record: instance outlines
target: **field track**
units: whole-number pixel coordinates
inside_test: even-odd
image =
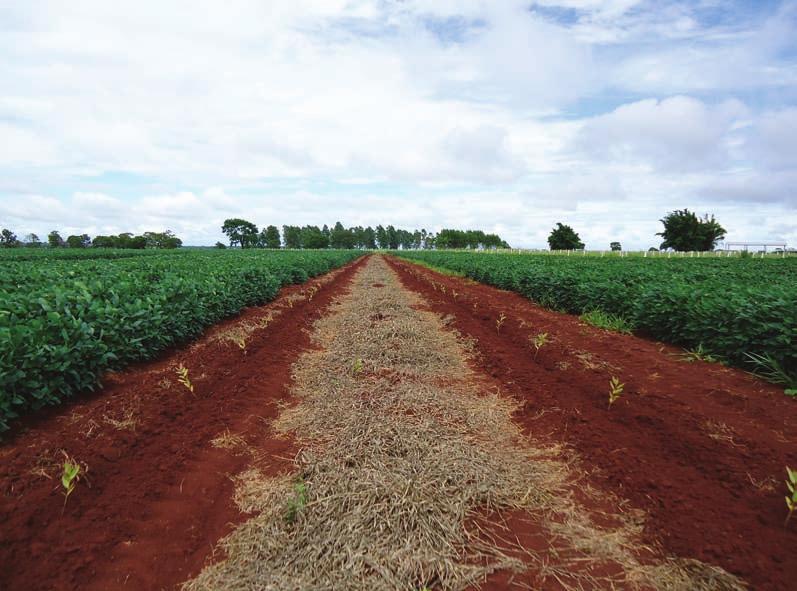
[[[584,326],[576,318],[543,310],[522,297],[387,257],[370,256],[303,285],[284,289],[275,301],[214,327],[196,344],[108,378],[102,391],[25,422],[0,447],[0,589],[168,589],[195,577],[191,589],[246,587],[245,565],[279,550],[240,543],[214,555],[217,541],[234,530],[232,541],[259,530],[289,542],[307,528],[302,548],[322,543],[349,556],[350,588],[397,588],[390,578],[411,573],[419,580],[396,579],[407,585],[451,586],[488,576],[484,589],[525,588],[610,588],[653,587],[676,581],[684,589],[732,589],[734,580],[711,564],[741,577],[753,589],[787,590],[797,578],[797,523],[784,529],[783,466],[797,466],[797,407],[778,390],[735,370],[701,362],[685,363],[673,348]],[[380,490],[388,476],[406,478],[408,450],[418,454],[419,481],[398,498],[406,507],[374,529],[385,528],[369,547],[405,557],[380,570],[351,549],[344,530],[331,542],[311,520],[338,509],[318,492],[358,481],[368,490]],[[309,502],[294,523],[268,515],[275,503],[247,503],[263,512],[260,518],[239,511],[242,481],[233,479],[255,466],[264,500],[281,491],[270,477],[301,474],[308,486]],[[62,449],[89,468],[64,509],[58,481]],[[392,513],[387,508],[370,515],[381,496],[358,501],[357,489],[347,495],[353,527]],[[282,561],[265,565],[257,575],[286,583],[273,588],[300,588],[307,569],[291,572]],[[622,397],[608,410],[608,381],[614,375],[626,384]],[[191,370],[193,395],[177,383],[174,370],[180,363]],[[409,548],[390,548],[392,530],[409,526]],[[528,336],[547,331],[550,341],[535,355]],[[426,531],[424,514],[451,527]],[[357,440],[343,459],[332,453]],[[463,528],[484,533],[460,540]],[[371,436],[358,439],[362,424]],[[245,348],[235,344],[243,329]],[[310,560],[297,550],[290,558]],[[405,451],[392,454],[389,442]]]

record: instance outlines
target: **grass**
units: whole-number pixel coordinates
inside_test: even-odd
[[[721,363],[723,362],[722,358],[711,353],[700,343],[695,348],[686,350],[682,353],[678,354],[682,361],[689,363],[697,361],[712,363]]]
[[[615,315],[599,310],[593,310],[582,314],[579,318],[583,322],[599,328],[616,332],[623,334],[632,334],[633,328],[623,317]]]
[[[772,383],[785,386],[784,394],[791,396],[797,396],[797,378],[789,374],[775,359],[768,355],[762,355],[751,353],[745,353],[746,356],[754,368],[752,373],[761,378]]]

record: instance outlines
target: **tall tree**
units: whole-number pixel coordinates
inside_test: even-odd
[[[60,234],[57,230],[52,230],[48,235],[48,245],[53,248],[60,247],[64,246],[64,241]]]
[[[297,226],[293,226],[283,225],[283,239],[285,248],[290,249],[298,249],[302,248],[302,237],[301,228]]]
[[[246,220],[238,218],[225,219],[221,228],[222,232],[227,235],[231,247],[237,245],[243,248],[252,248],[256,246],[258,241],[258,229],[255,224]]]
[[[622,247],[620,242],[614,241],[610,243],[610,247],[611,251],[622,251]]]
[[[67,238],[66,243],[69,248],[85,248],[91,245],[91,238],[86,234],[81,235],[71,235]]]
[[[161,248],[170,249],[182,246],[182,240],[174,235],[174,234],[170,229],[163,232],[145,232],[143,235],[146,241],[147,248]]]
[[[375,231],[376,239],[379,249],[386,249],[390,248],[389,241],[387,233],[385,229],[382,225],[378,225]]]
[[[3,229],[0,232],[0,247],[9,248],[20,246],[20,242],[19,242],[15,233],[8,229]]]
[[[368,225],[363,231],[363,247],[367,249],[377,249],[376,238],[376,233],[372,227]]]
[[[329,244],[331,248],[344,249],[349,249],[354,247],[354,235],[352,231],[343,227],[342,223],[338,221],[333,228],[329,235]]]
[[[323,233],[321,229],[316,226],[312,226],[308,225],[303,227],[301,230],[301,238],[302,248],[315,249],[323,249],[328,248],[329,244],[328,239]]]
[[[664,239],[660,246],[661,249],[672,249],[678,251],[704,251],[713,250],[718,242],[725,237],[726,231],[715,219],[713,215],[705,214],[703,218],[699,218],[696,214],[687,209],[672,211],[660,220],[664,226],[664,231],[656,234]]]
[[[38,236],[34,233],[29,233],[25,238],[24,242],[25,246],[30,247],[41,247],[42,244]]]
[[[390,225],[385,229],[388,247],[393,250],[398,249],[399,245],[398,234],[394,226]]]
[[[580,240],[579,236],[569,225],[565,225],[557,222],[557,226],[553,229],[548,238],[549,246],[551,250],[578,250],[584,248],[584,243]]]
[[[268,225],[263,231],[262,235],[262,239],[263,247],[271,249],[279,249],[281,246],[280,235],[279,231],[277,227],[273,225]]]

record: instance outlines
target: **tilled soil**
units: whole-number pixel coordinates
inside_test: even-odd
[[[19,426],[0,443],[0,590],[169,589],[201,570],[217,541],[244,518],[232,500],[234,486],[230,478],[258,458],[263,470],[274,474],[290,463],[295,452],[290,440],[270,436],[269,423],[288,394],[292,364],[310,345],[307,329],[324,313],[333,297],[341,294],[364,259],[299,286],[285,287],[269,305],[245,310],[240,316],[216,326],[195,344],[166,354],[159,359],[106,377],[104,388],[62,407],[53,408]],[[60,479],[63,451],[83,465],[85,473],[64,505]],[[194,393],[178,382],[176,370],[180,363],[188,369]]]
[[[646,512],[642,540],[675,556],[695,558],[721,567],[743,578],[753,589],[792,590],[797,580],[797,523],[784,528],[785,466],[797,466],[797,401],[784,396],[783,391],[741,371],[700,361],[687,362],[679,349],[634,336],[617,334],[582,324],[577,317],[546,310],[515,294],[435,271],[394,258],[388,259],[407,287],[423,295],[433,311],[448,317],[453,328],[476,341],[476,367],[500,380],[507,394],[523,402],[515,418],[531,433],[566,445],[577,453],[590,484],[628,500],[631,507]],[[615,376],[626,385],[620,399],[608,408],[609,380]],[[548,341],[537,353],[530,339],[547,332]],[[500,329],[496,323],[503,313]]]
[[[797,574],[795,523],[784,529],[783,466],[796,464],[797,407],[778,390],[739,371],[701,362],[685,363],[674,348],[581,325],[576,318],[541,309],[522,297],[387,257],[367,257],[305,285],[284,289],[277,300],[215,327],[199,342],[149,363],[109,377],[101,391],[27,421],[0,445],[0,589],[170,589],[192,579],[195,588],[237,588],[233,582],[219,587],[207,573],[230,573],[229,564],[245,565],[232,581],[288,581],[272,588],[462,588],[470,580],[474,588],[609,588],[732,589],[737,584],[714,564],[741,577],[754,589],[791,589]],[[300,559],[302,544],[280,564],[267,563],[297,540],[315,540],[333,586],[304,587],[306,572],[286,564]],[[64,451],[88,469],[65,504],[59,480]],[[372,559],[394,539],[377,535],[395,525],[416,533],[382,565]],[[383,449],[361,438],[360,424],[387,431],[397,448],[380,459]],[[443,467],[450,461],[452,476],[440,479],[424,462],[413,481],[410,452]],[[348,511],[340,512],[327,488],[346,473]],[[335,538],[313,537],[315,515],[305,508],[335,520]],[[337,436],[342,445],[357,440],[343,460],[321,453]],[[626,386],[619,400],[608,408],[609,379],[616,375]],[[283,545],[239,535],[242,531],[285,536]],[[397,494],[379,488],[403,479],[416,483]],[[176,369],[187,367],[195,392],[178,383]],[[528,337],[547,332],[549,341],[536,353]],[[482,534],[449,537],[460,515],[467,531]],[[355,488],[364,466],[376,485]],[[323,393],[331,381],[341,400],[331,405]],[[448,528],[415,531],[432,517]],[[373,514],[363,495],[388,505]],[[438,420],[440,440],[420,437],[435,427]],[[296,495],[296,482],[306,483],[308,499]],[[402,419],[394,424],[381,422],[383,411]],[[356,532],[355,523],[370,523],[374,529]],[[484,460],[487,449],[502,472]],[[521,496],[515,491],[517,481],[528,488]],[[477,495],[466,493],[481,478]]]

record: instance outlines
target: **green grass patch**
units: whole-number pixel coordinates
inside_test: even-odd
[[[615,315],[599,310],[593,310],[583,314],[579,317],[581,321],[596,327],[624,334],[631,334],[633,329],[629,322],[621,316]]]

